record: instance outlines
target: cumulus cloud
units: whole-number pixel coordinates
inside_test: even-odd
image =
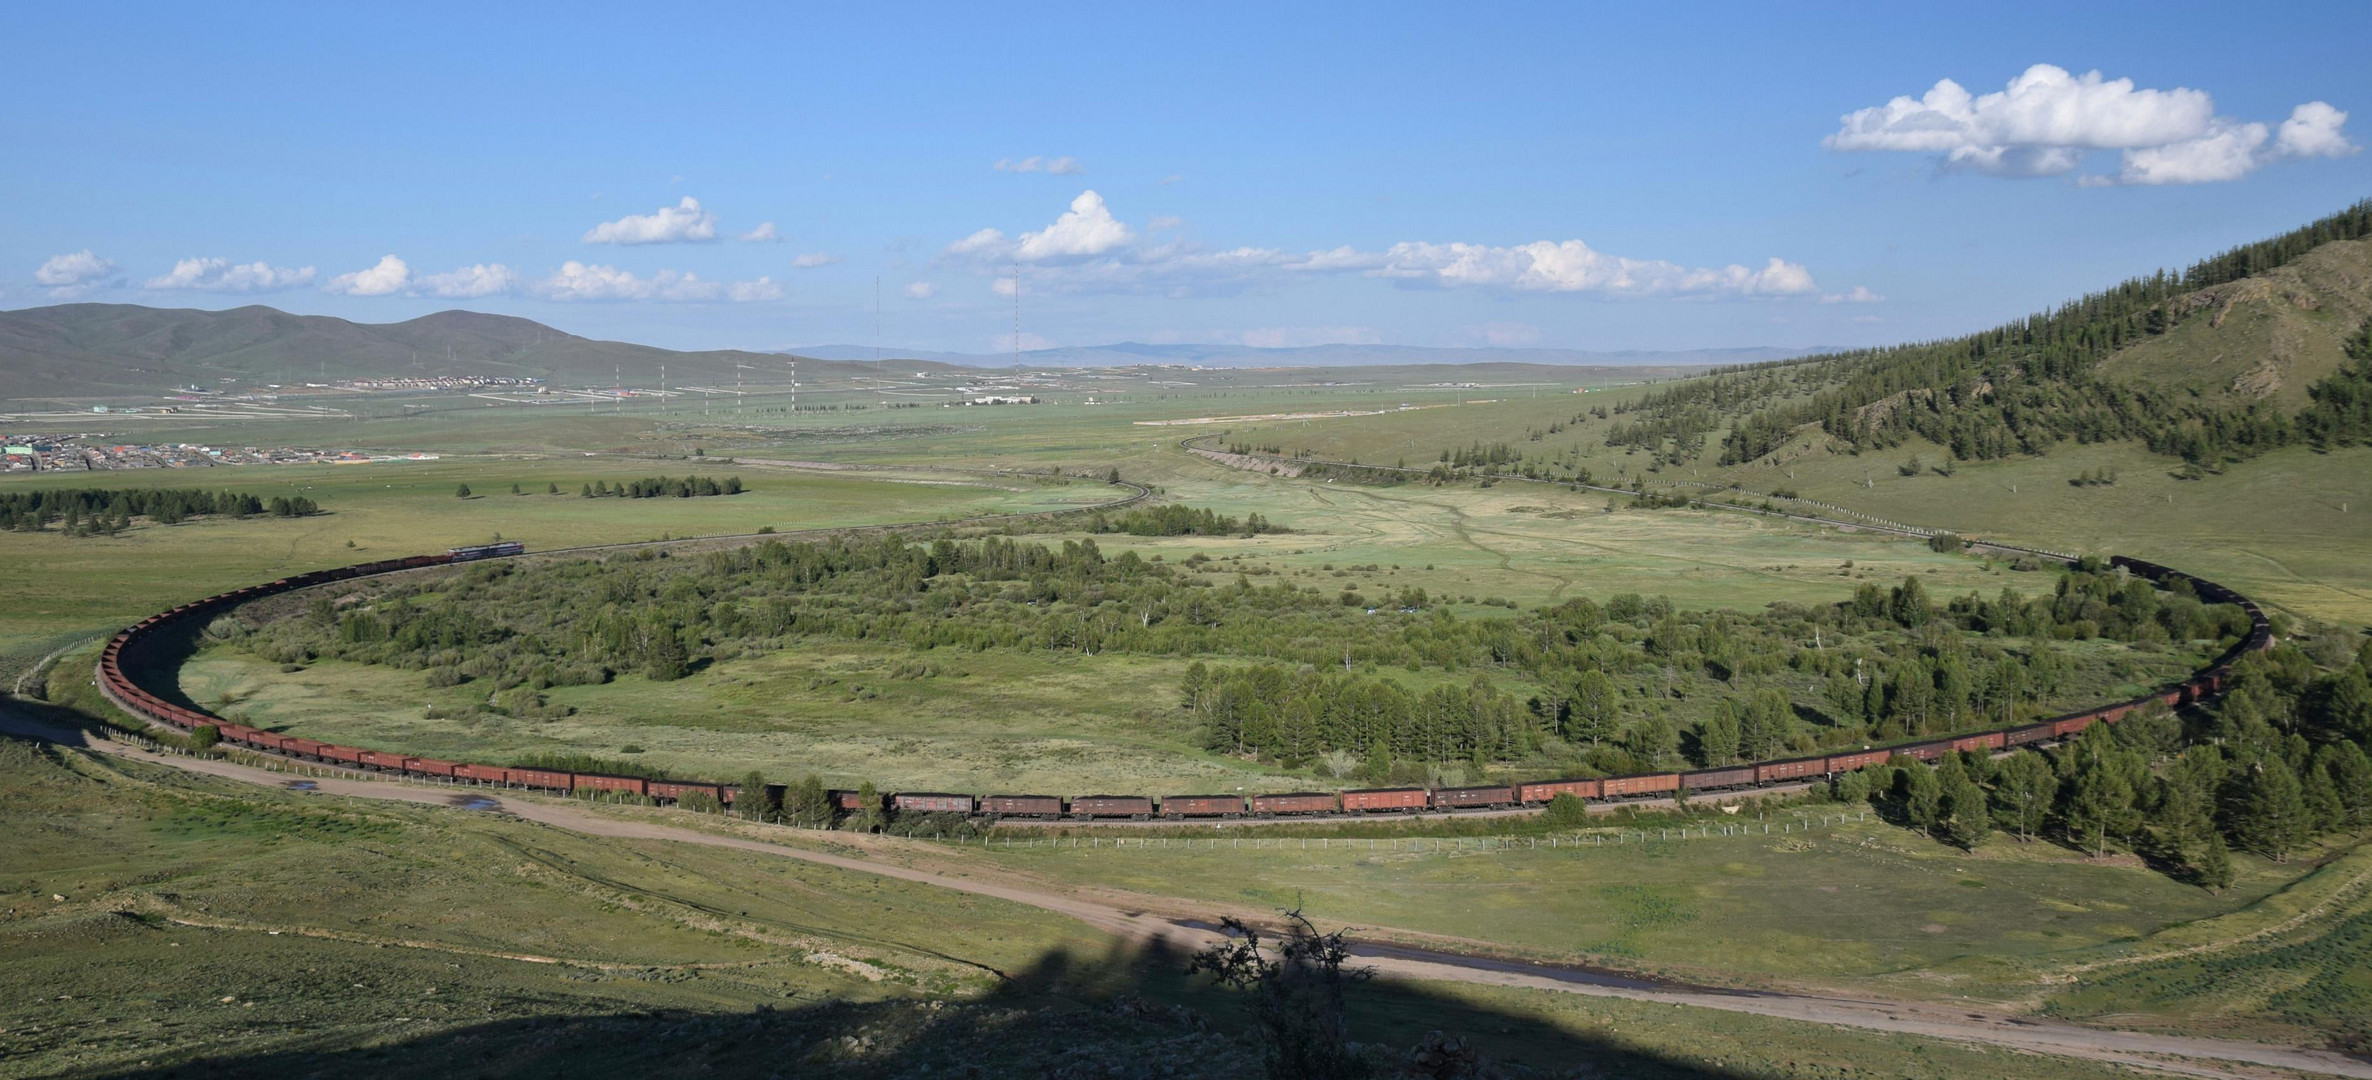
[[[333,294],[357,296],[385,296],[405,291],[411,284],[410,269],[404,261],[395,255],[384,255],[374,266],[364,270],[337,275],[324,286],[324,291]]]
[[[182,290],[227,293],[257,293],[279,291],[304,286],[314,279],[316,271],[312,266],[297,268],[274,267],[262,261],[238,265],[222,258],[199,257],[179,260],[169,273],[146,281],[144,287],[151,290]]]
[[[2267,125],[2220,117],[2208,92],[2182,87],[2166,90],[2137,88],[2131,79],[2107,79],[2097,70],[2078,75],[2050,64],[2035,64],[1997,92],[1975,96],[1951,79],[1940,80],[1920,98],[1897,96],[1884,105],[1860,109],[1842,117],[1840,129],[1823,140],[1824,147],[1845,152],[1893,151],[1935,154],[1942,169],[2013,178],[2058,176],[2077,171],[2092,151],[2119,151],[2122,165],[2115,178],[2099,173],[2080,178],[2084,186],[2218,182],[2236,179],[2282,157],[2337,157],[2359,149],[2342,132],[2346,113],[2318,100],[2297,107],[2276,136]]]
[[[845,261],[839,256],[821,252],[813,252],[799,255],[793,259],[793,267],[803,269],[817,268],[835,264]]]
[[[1542,241],[1505,247],[1470,243],[1400,242],[1378,252],[1349,246],[1305,252],[1248,246],[1214,250],[1183,241],[1143,242],[1113,216],[1099,194],[1084,191],[1054,225],[1015,237],[986,227],[945,247],[940,258],[994,277],[999,295],[1012,295],[1009,267],[1027,266],[1030,286],[1060,292],[1133,292],[1180,296],[1225,294],[1312,274],[1362,274],[1412,287],[1479,288],[1510,292],[1590,293],[1612,296],[1794,296],[1818,292],[1807,268],[1775,257],[1759,267],[1692,268],[1665,261],[1635,259],[1599,253],[1580,240]]]
[[[786,239],[779,234],[775,223],[768,221],[761,224],[749,231],[739,235],[738,239],[745,242],[757,242],[764,243],[779,242]]]
[[[462,299],[511,294],[519,289],[520,279],[516,272],[502,263],[468,265],[447,273],[428,275],[415,279],[414,294],[441,298]]]
[[[1103,254],[1133,239],[1132,231],[1113,216],[1098,193],[1090,189],[1075,198],[1066,212],[1045,229],[1022,234],[1014,252],[1016,258],[1028,262]]]
[[[1884,297],[1874,293],[1865,286],[1856,285],[1850,292],[1838,294],[1827,294],[1820,297],[1820,302],[1825,304],[1844,303],[1876,303],[1884,301]]]
[[[551,276],[532,284],[528,290],[537,297],[558,301],[753,302],[780,299],[781,287],[765,276],[752,281],[726,283],[703,279],[692,273],[663,269],[646,278],[612,266],[569,260]]]
[[[903,293],[906,298],[914,300],[928,300],[937,294],[937,286],[929,282],[913,282],[904,287]]]
[[[675,207],[663,207],[648,215],[629,215],[615,221],[598,224],[583,235],[582,241],[587,243],[631,245],[671,243],[702,243],[715,241],[717,235],[715,214],[703,210],[697,199],[685,195]]]
[[[1078,175],[1085,171],[1073,156],[1044,157],[1035,155],[1019,159],[1001,158],[991,166],[995,171],[1013,173],[1036,173],[1041,172],[1056,175]]]
[[[1180,217],[1167,215],[1162,215],[1151,218],[1147,227],[1152,230],[1162,230],[1178,228],[1184,224],[1184,220]]]
[[[83,295],[108,283],[117,268],[112,260],[96,256],[90,249],[79,252],[54,256],[42,263],[35,273],[35,282],[49,288],[52,297],[69,298]]]

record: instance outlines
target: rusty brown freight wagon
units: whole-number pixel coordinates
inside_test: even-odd
[[[718,785],[693,782],[654,780],[647,783],[645,791],[650,798],[675,802],[680,801],[688,794],[699,792],[721,802]]]
[[[1611,798],[1644,795],[1668,794],[1678,789],[1680,777],[1678,773],[1656,773],[1604,778],[1601,785],[1604,797]]]
[[[1365,813],[1393,812],[1418,813],[1430,805],[1430,794],[1425,788],[1392,788],[1388,789],[1367,789],[1346,791],[1341,794],[1341,803],[1345,811]]]
[[[1883,764],[1890,755],[1890,751],[1882,749],[1866,749],[1862,750],[1832,755],[1828,759],[1828,770],[1833,773],[1844,773]]]
[[[1433,793],[1433,807],[1440,810],[1479,809],[1502,809],[1514,806],[1516,802],[1515,792],[1512,786],[1473,786],[1437,789]]]
[[[1091,795],[1076,797],[1070,800],[1070,815],[1077,819],[1114,818],[1149,819],[1155,814],[1152,798],[1143,796]]]
[[[573,774],[567,771],[514,767],[507,770],[510,783],[527,787],[558,791],[569,791],[573,785]]]
[[[454,776],[458,779],[501,785],[509,783],[508,769],[487,765],[464,763],[456,767]]]
[[[358,764],[377,770],[401,772],[405,758],[404,755],[373,750],[363,750],[358,753]]]
[[[1030,795],[990,795],[981,799],[980,812],[993,817],[1025,817],[1046,820],[1058,820],[1063,812],[1063,800],[1056,796]]]
[[[1825,756],[1758,763],[1756,767],[1756,783],[1767,783],[1825,776],[1828,760]]]
[[[1160,798],[1160,814],[1164,817],[1174,818],[1195,817],[1240,817],[1245,811],[1245,799],[1238,795],[1171,795]]]
[[[892,796],[892,807],[900,813],[954,813],[968,815],[974,810],[974,797],[967,794],[921,792],[917,793],[901,793]]]
[[[836,789],[827,792],[835,810],[842,812],[853,812],[870,809],[880,809],[882,804],[878,803],[871,807],[867,807],[861,791]]]
[[[2004,749],[2006,745],[2004,732],[1996,731],[1952,738],[1949,743],[1951,749],[1958,752],[1983,751]]]
[[[647,781],[641,778],[588,774],[574,774],[574,787],[579,790],[588,789],[604,792],[618,792],[642,795],[647,792]]]
[[[417,775],[441,778],[453,778],[458,763],[439,759],[413,757],[406,759],[404,767],[406,772]]]
[[[1524,783],[1516,786],[1518,801],[1526,805],[1546,803],[1559,795],[1566,795],[1585,800],[1600,798],[1602,788],[1601,781],[1594,779],[1558,779],[1554,780]]]
[[[1340,805],[1336,794],[1321,792],[1260,794],[1251,798],[1252,812],[1261,817],[1318,815],[1331,814],[1338,811]]]
[[[1681,774],[1680,785],[1692,791],[1702,791],[1749,786],[1754,785],[1757,771],[1753,765],[1744,765],[1698,770]]]

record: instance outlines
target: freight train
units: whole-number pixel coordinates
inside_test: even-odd
[[[2187,681],[2138,698],[2019,726],[1817,755],[1684,771],[1432,789],[1416,787],[1242,795],[1054,795],[887,792],[873,807],[855,790],[830,792],[835,810],[962,815],[966,818],[1087,822],[1308,817],[1356,818],[1378,815],[1540,808],[1561,794],[1592,802],[1670,797],[1679,792],[1714,792],[1811,781],[1905,757],[1928,762],[1953,752],[2010,750],[2065,739],[2096,723],[2113,723],[2152,702],[2178,708],[2219,694],[2242,655],[2273,646],[2270,622],[2253,601],[2226,587],[2156,564],[2119,556],[2110,565],[2165,586],[2181,579],[2206,604],[2234,604],[2249,616],[2250,630],[2230,649]],[[737,785],[698,780],[670,780],[458,762],[326,743],[234,723],[160,699],[126,676],[125,669],[167,625],[185,624],[263,597],[337,581],[524,553],[523,544],[508,542],[308,573],[236,590],[159,613],[119,632],[104,648],[96,669],[101,693],[127,712],[186,731],[212,725],[225,743],[299,760],[426,779],[561,793],[613,793],[673,805],[696,793],[719,805],[733,805],[740,793]]]

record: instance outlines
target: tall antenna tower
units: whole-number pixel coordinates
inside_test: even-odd
[[[744,392],[743,372],[746,365],[736,360],[736,416],[741,415]]]
[[[613,374],[613,416],[622,411],[623,392],[622,387],[622,365],[614,365]]]
[[[884,377],[882,347],[883,331],[881,280],[878,274],[875,279],[875,311],[874,360],[876,368],[877,394],[881,389],[880,384]]]
[[[788,362],[791,383],[790,398],[790,412],[795,416],[798,405],[798,361],[794,359]]]
[[[1021,273],[1017,264],[1012,267],[1013,321],[1012,345],[1017,378],[1020,374],[1023,366],[1022,355],[1021,316]]]

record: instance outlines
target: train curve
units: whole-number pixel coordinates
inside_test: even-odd
[[[1402,788],[1232,796],[1061,796],[904,792],[885,793],[880,809],[1001,819],[1102,823],[1260,818],[1359,820],[1386,815],[1537,809],[1561,794],[1601,803],[1670,798],[1678,793],[1793,787],[1903,756],[1930,762],[1952,752],[2012,750],[2064,739],[2096,723],[2114,723],[2152,702],[2179,707],[2218,695],[2243,655],[2273,646],[2270,622],[2253,600],[2227,587],[2157,564],[2117,555],[2110,564],[2163,585],[2180,578],[2206,603],[2235,605],[2248,616],[2251,629],[2218,658],[2186,680],[2139,697],[2019,725],[1938,738],[1908,740],[1849,751],[1691,770],[1436,789]],[[737,801],[737,786],[713,780],[664,780],[449,761],[280,735],[167,702],[138,684],[125,670],[162,630],[270,596],[345,580],[524,554],[519,544],[507,543],[322,570],[234,590],[158,613],[117,633],[103,648],[94,673],[101,694],[128,713],[184,732],[212,726],[222,741],[244,749],[340,767],[419,779],[549,791],[627,794],[670,805],[696,793],[725,806]],[[1127,506],[1151,496],[1149,488],[1122,482],[1135,493],[1125,498],[1068,510],[895,525],[583,546],[535,553],[550,556],[694,543],[913,530],[1092,512]],[[1920,532],[1708,502],[1707,507],[1767,514],[1818,524],[1920,536]],[[834,791],[836,809],[867,810],[856,792]],[[2065,555],[1987,542],[1980,546],[2065,560]]]

